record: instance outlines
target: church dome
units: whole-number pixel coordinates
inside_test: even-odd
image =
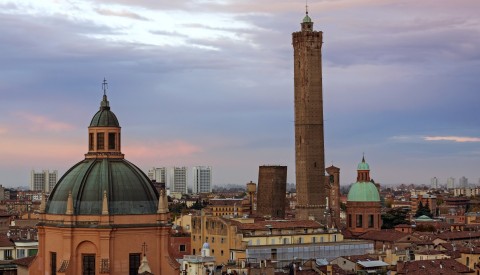
[[[65,214],[67,209],[67,203],[69,194],[71,191],[73,203],[73,210],[75,215],[102,215],[102,208],[103,194],[106,190],[109,214],[113,215],[130,214],[155,214],[157,210],[158,194],[148,178],[140,169],[125,159],[104,158],[102,159],[86,159],[78,163],[68,170],[56,185],[48,199],[45,212],[49,214]]]
[[[117,118],[111,110],[105,93],[106,89],[106,81],[104,79],[104,93],[99,112],[95,114],[89,127],[88,144],[89,150],[84,159],[76,164],[65,173],[52,190],[45,207],[45,213],[50,214],[65,214],[72,211],[74,215],[99,215],[106,214],[115,215],[138,214],[156,214],[157,210],[159,195],[149,179],[138,167],[126,160],[121,152],[120,135],[121,130]],[[103,209],[105,195],[105,202],[108,209]]]
[[[357,170],[370,170],[369,165],[369,164],[365,162],[365,158],[363,156],[362,160],[363,161],[359,163],[357,167]]]
[[[358,202],[380,202],[380,196],[377,187],[371,182],[357,182],[352,185],[350,189],[348,194],[347,201]]]
[[[107,99],[106,95],[104,95],[99,111],[95,114],[91,121],[90,126],[91,127],[120,127],[118,120],[116,116],[110,109],[109,102]]]

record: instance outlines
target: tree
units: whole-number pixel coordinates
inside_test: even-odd
[[[399,208],[393,208],[395,209],[391,209],[381,216],[382,220],[382,229],[393,229],[396,225],[403,224],[409,224],[406,219],[407,219],[408,210],[407,209]]]
[[[425,206],[423,204],[421,200],[418,205],[418,207],[414,217],[417,218],[424,215],[430,217],[431,219],[432,215],[432,214],[430,210],[428,200]]]

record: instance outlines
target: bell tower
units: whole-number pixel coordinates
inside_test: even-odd
[[[323,109],[321,51],[322,43],[322,32],[313,30],[313,23],[306,9],[306,14],[301,24],[301,31],[292,33],[292,43],[294,50],[294,98],[295,120],[295,150],[297,201],[296,212],[297,219],[313,219],[326,224],[325,218],[327,190],[326,185],[328,181],[325,175],[324,145]]]

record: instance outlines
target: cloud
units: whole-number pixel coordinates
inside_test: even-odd
[[[16,113],[16,116],[23,120],[27,123],[26,126],[27,129],[34,132],[41,132],[39,131],[47,132],[45,131],[52,132],[59,132],[71,130],[75,128],[74,126],[64,122],[54,120],[45,116],[28,113],[22,112],[24,113]]]
[[[479,142],[480,142],[480,137],[472,137],[452,136],[425,136],[424,139],[426,141],[451,141],[460,143]]]
[[[149,21],[149,19],[136,13],[128,11],[123,10],[119,11],[117,11],[106,9],[96,9],[96,12],[102,15],[108,16],[112,16],[123,17],[132,19],[145,21]]]

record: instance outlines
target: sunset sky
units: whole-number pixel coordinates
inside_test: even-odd
[[[27,186],[30,180],[30,170],[57,169],[61,175],[87,153],[87,128],[101,101],[103,77],[109,82],[108,99],[122,126],[123,151],[127,159],[146,171],[151,167],[213,165],[214,184],[244,184],[249,181],[257,181],[259,164],[288,165],[288,182],[295,182],[293,110],[293,49],[291,45],[291,33],[299,30],[301,21],[305,14],[305,1],[279,0],[105,0],[101,1],[73,0],[0,0],[0,183],[4,186]],[[444,184],[447,177],[467,177],[471,183],[479,183],[480,172],[480,0],[309,0],[309,14],[314,22],[314,29],[324,31],[323,62],[326,164],[341,168],[341,181],[344,186],[356,180],[356,165],[364,152],[374,180],[383,184],[413,183],[426,185],[434,175]]]

